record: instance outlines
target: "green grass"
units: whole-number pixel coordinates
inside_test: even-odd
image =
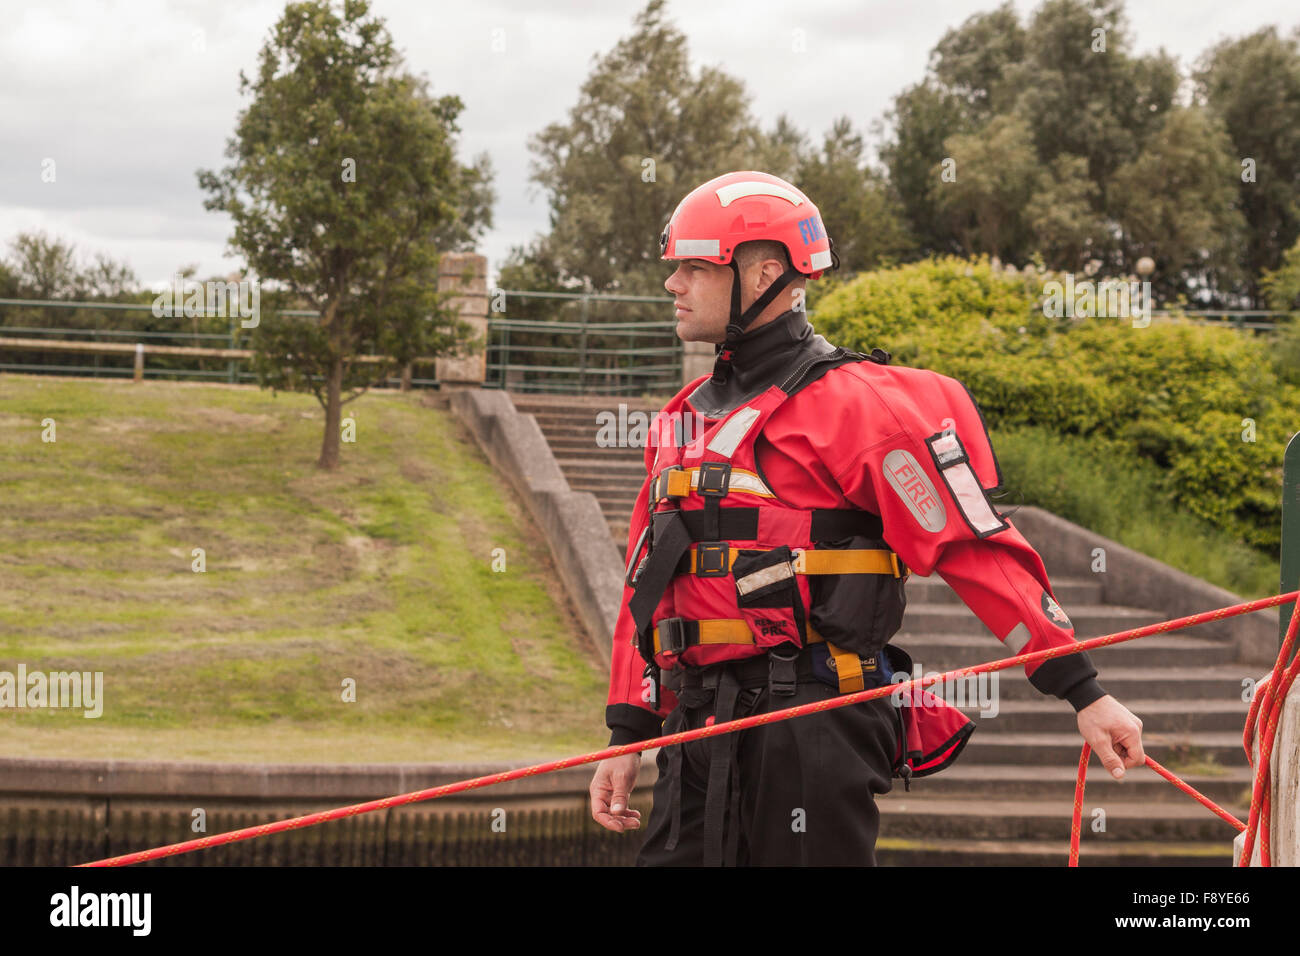
[[[1161,491],[1159,468],[1095,437],[1064,436],[1044,428],[997,429],[990,433],[1003,473],[1006,496],[997,500],[999,510],[1005,511],[1018,504],[1036,505],[1137,551],[1238,594],[1249,600],[1278,593],[1280,573],[1277,554],[1267,555],[1202,520],[1181,511]]]
[[[93,721],[67,710],[0,710],[0,752],[12,755],[225,760],[464,760],[555,755],[602,746],[606,674],[574,618],[540,535],[461,427],[444,410],[422,407],[417,394],[369,394],[343,408],[356,420],[357,442],[342,445],[342,465],[332,474],[315,469],[324,415],[312,396],[186,383],[119,383],[0,375],[0,669],[104,671],[104,716]],[[43,442],[41,421],[56,420],[56,442]],[[356,681],[356,703],[342,701],[343,681]],[[195,548],[204,548],[206,571],[191,570]],[[506,569],[492,571],[494,548],[504,548]]]

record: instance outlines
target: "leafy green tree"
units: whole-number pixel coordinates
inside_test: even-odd
[[[892,186],[899,199],[910,231],[924,252],[961,252],[962,244],[939,209],[933,186],[934,166],[948,156],[943,143],[949,136],[971,131],[976,127],[967,104],[958,96],[947,92],[933,77],[908,88],[895,99],[880,129],[889,131],[880,152]]]
[[[252,339],[260,381],[274,389],[312,392],[326,411],[319,467],[338,466],[341,406],[388,379],[413,358],[449,352],[466,341],[465,326],[447,313],[436,290],[439,245],[463,248],[491,222],[490,168],[484,157],[467,170],[455,158],[456,119],[464,108],[458,96],[431,97],[426,79],[406,73],[386,27],[363,0],[345,0],[340,10],[320,0],[288,4],[261,50],[254,80],[240,73],[240,92],[252,96],[225,151],[231,163],[219,172],[203,170],[197,175],[209,210],[227,212],[235,224],[230,246],[245,257],[250,271],[281,286],[289,299],[320,312],[319,320],[276,315],[258,325]],[[374,364],[357,362],[369,342],[385,360]]]
[[[1235,164],[1227,137],[1220,124],[1201,107],[1178,109],[1168,114],[1161,129],[1147,143],[1140,155],[1116,171],[1112,188],[1114,208],[1123,232],[1121,241],[1126,262],[1131,265],[1142,255],[1151,256],[1157,264],[1153,282],[1158,298],[1197,294],[1231,283],[1238,273],[1234,253],[1244,239],[1246,223],[1236,207]]]
[[[684,34],[664,18],[665,0],[650,0],[634,20],[635,30],[596,63],[566,121],[552,123],[529,140],[535,156],[531,177],[549,194],[550,230],[533,253],[558,267],[557,282],[593,291],[663,295],[664,272],[656,241],[671,211],[686,193],[705,181],[730,170],[760,167],[769,160],[790,162],[795,137],[787,122],[770,141],[751,118],[744,84],[712,66],[692,73]]]
[[[1105,236],[1107,224],[1095,210],[1098,189],[1087,174],[1087,161],[1084,157],[1061,154],[1050,164],[1050,169],[1025,210],[1025,218],[1031,237],[1029,241],[1050,268],[1074,272],[1088,259],[1094,258],[1099,239]]]
[[[837,119],[827,133],[820,152],[797,151],[802,156],[791,179],[816,202],[841,261],[840,272],[847,275],[905,258],[913,251],[914,243],[906,227],[901,205],[884,176],[872,169],[867,162],[863,137],[854,130],[846,115]]]
[[[1025,213],[1041,178],[1039,162],[1030,142],[1030,131],[1022,119],[1009,115],[994,117],[979,133],[953,135],[944,142],[947,157],[931,169],[931,191],[936,206],[968,254],[996,255],[1006,259],[1020,258],[1026,242]]]
[[[1025,59],[1026,33],[1010,1],[995,10],[970,16],[960,27],[948,30],[931,52],[930,69],[939,84],[966,106],[969,117],[983,119],[1009,108],[1017,91],[1007,84],[1007,69]]]
[[[1162,52],[1140,59],[1130,56],[1128,29],[1122,0],[1047,0],[1033,14],[1026,33],[1024,61],[1008,70],[1008,82],[1019,91],[1014,108],[1029,124],[1039,158],[1047,164],[1063,153],[1087,158],[1090,179],[1097,185],[1098,208],[1105,211],[1110,178],[1120,165],[1135,158],[1143,143],[1160,125],[1164,113],[1170,109],[1180,80],[1176,62]]]
[[[11,267],[23,297],[38,299],[75,299],[82,290],[84,284],[74,245],[38,231],[19,233],[10,243]]]
[[[1271,26],[1239,39],[1223,41],[1207,52],[1194,76],[1199,98],[1225,123],[1237,165],[1233,179],[1249,230],[1242,259],[1246,292],[1258,306],[1264,298],[1258,279],[1267,270],[1277,270],[1286,250],[1300,237],[1300,29],[1284,38]]]

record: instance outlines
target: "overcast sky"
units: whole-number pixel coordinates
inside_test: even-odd
[[[276,0],[227,0],[205,3],[182,0],[0,0],[0,243],[6,245],[21,230],[42,229],[76,243],[83,256],[100,250],[128,263],[147,286],[163,281],[183,264],[198,264],[200,277],[230,271],[241,263],[224,248],[231,229],[228,217],[204,211],[194,171],[222,166],[224,146],[243,103],[237,91],[239,69],[252,74],[257,52],[285,4]],[[593,62],[630,31],[644,0],[461,1],[376,0],[371,8],[383,17],[412,70],[428,75],[434,94],[456,93],[463,99],[461,160],[487,150],[496,172],[495,226],[480,245],[493,276],[507,250],[547,228],[546,200],[529,180],[528,137],[553,121],[565,119]],[[765,129],[784,111],[817,143],[836,116],[848,114],[861,132],[884,113],[894,95],[923,76],[929,51],[945,31],[979,11],[996,8],[997,0],[805,0],[797,6],[781,0],[669,0],[670,18],[688,38],[691,66],[715,65],[743,81],[751,95],[753,112]],[[1300,22],[1297,0],[1129,0],[1128,15],[1138,53],[1163,47],[1188,66],[1211,44],[1274,23],[1288,31]],[[791,30],[803,29],[807,53],[791,55]],[[42,162],[55,160],[55,182],[41,182]],[[1022,18],[1038,5],[1036,0],[1015,0]],[[494,32],[505,40],[503,52],[492,51]]]

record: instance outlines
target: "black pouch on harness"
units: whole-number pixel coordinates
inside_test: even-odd
[[[834,575],[809,575],[811,595],[810,625],[829,642],[865,657],[875,656],[900,629],[906,605],[904,578],[881,573],[849,573]],[[818,543],[818,549],[890,549],[882,540],[857,535]]]
[[[786,643],[802,646],[806,625],[805,599],[800,592],[799,581],[791,566],[793,553],[787,545],[768,550],[739,550],[731,568],[737,595],[737,605],[753,634],[757,647],[770,648]]]

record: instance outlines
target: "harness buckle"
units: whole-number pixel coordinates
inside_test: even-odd
[[[730,548],[727,542],[700,542],[696,548],[696,576],[701,577],[726,577],[730,572]]]
[[[662,619],[657,624],[660,652],[669,654],[680,655],[686,648],[686,624],[685,619],[678,617]]]
[[[797,670],[796,665],[799,649],[793,645],[787,645],[792,648],[786,656],[773,647],[768,652],[769,665],[768,686],[771,694],[781,696],[793,696],[797,690]]]
[[[731,466],[730,462],[702,462],[699,467],[697,482],[697,493],[704,496],[713,496],[722,497],[728,494]]]

